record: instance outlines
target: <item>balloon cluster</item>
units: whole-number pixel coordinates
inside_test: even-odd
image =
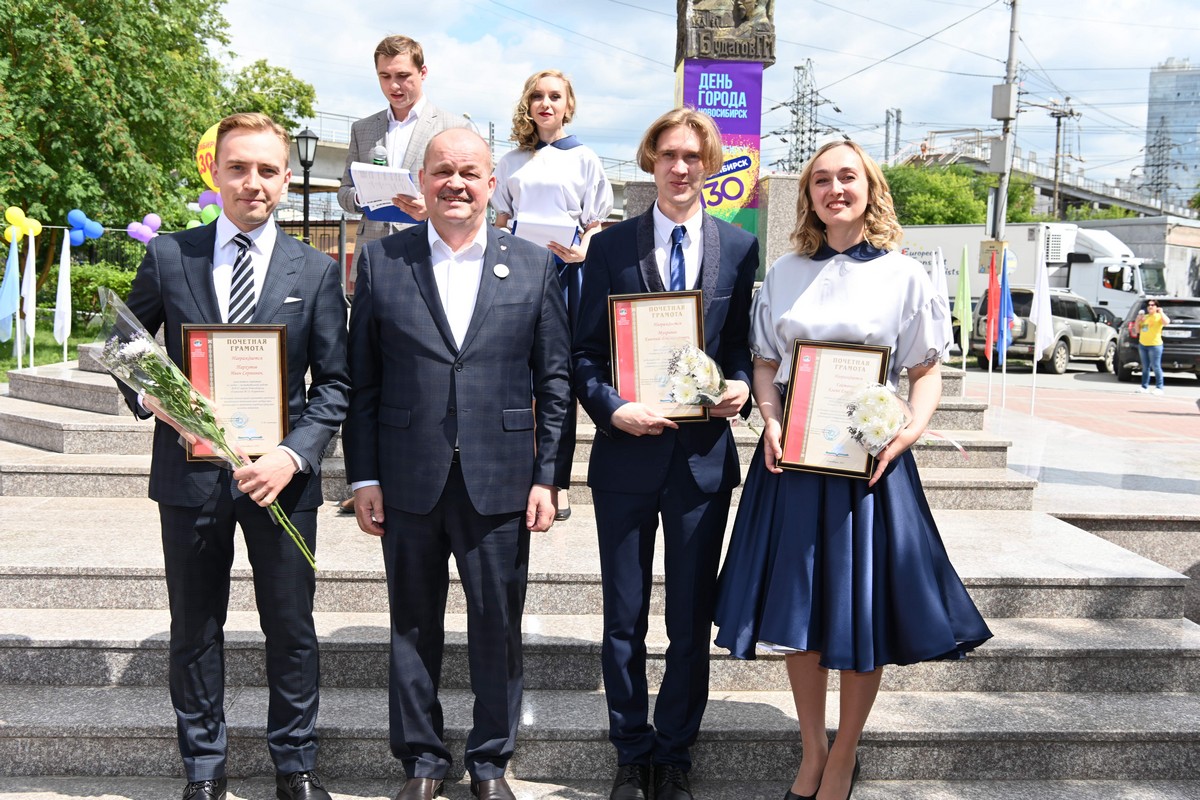
[[[198,204],[201,210],[200,220],[191,220],[186,224],[186,228],[192,228],[211,223],[219,216],[223,207],[223,203],[218,192],[211,190],[206,190],[199,195]]]
[[[79,209],[74,209],[67,213],[67,220],[70,227],[69,236],[70,244],[77,247],[82,245],[86,239],[97,239],[103,234],[104,228],[101,223],[91,220]]]
[[[39,236],[43,227],[38,220],[26,216],[23,210],[15,206],[10,206],[5,211],[4,218],[8,224],[4,231],[4,240],[10,243],[18,242],[26,235],[33,237]]]
[[[156,236],[162,222],[160,216],[154,213],[150,213],[145,216],[141,222],[130,222],[126,229],[128,235],[132,238],[143,243],[147,243]]]

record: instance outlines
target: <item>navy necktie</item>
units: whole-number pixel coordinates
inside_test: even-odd
[[[672,232],[672,246],[670,256],[670,291],[684,291],[686,287],[686,275],[683,248],[683,241],[687,230],[681,225],[676,225]]]
[[[231,324],[249,323],[252,319],[256,303],[255,297],[253,269],[249,250],[252,244],[251,239],[244,233],[238,233],[232,240],[239,250],[233,267],[227,320]]]

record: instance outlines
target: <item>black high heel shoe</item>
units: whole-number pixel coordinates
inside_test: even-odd
[[[789,790],[785,793],[784,800],[815,800],[815,795],[808,795],[804,796],[793,793]]]
[[[846,800],[850,800],[853,792],[854,786],[859,776],[860,770],[860,762],[856,754],[855,766],[853,771],[849,789]]]

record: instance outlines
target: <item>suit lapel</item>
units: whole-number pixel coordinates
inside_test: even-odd
[[[212,276],[216,234],[216,225],[213,223],[198,229],[194,235],[183,238],[180,249],[183,271],[190,290],[202,316],[201,323],[216,324],[223,322],[221,316]]]
[[[416,120],[408,146],[402,157],[401,166],[415,173],[420,162],[423,158],[426,144],[433,133],[437,117],[437,112],[428,102],[423,111]]]
[[[427,222],[409,228],[402,232],[404,236],[412,236],[409,246],[412,257],[410,262],[414,278],[432,319],[450,351],[454,353],[458,351],[440,296],[432,269],[432,259],[428,241]]]
[[[387,113],[386,109],[380,112],[371,119],[370,128],[367,138],[374,142],[370,147],[370,152],[366,153],[367,158],[363,159],[369,163],[375,146],[382,146],[387,150],[387,143],[386,138],[388,126]]]
[[[639,256],[639,267],[647,290],[651,292],[662,292],[667,289],[663,284],[655,256],[653,206],[638,219],[637,230],[637,252]]]
[[[492,226],[488,226],[488,244],[485,249],[479,286],[472,316],[460,350],[465,352],[482,326],[494,300],[501,278],[495,274],[495,269],[498,264],[507,264],[508,248],[507,239],[509,235]]]
[[[252,322],[261,324],[270,322],[279,310],[298,278],[304,255],[302,247],[281,229],[276,227],[276,241],[264,280],[261,295],[256,304]]]
[[[703,310],[706,318],[718,283],[721,257],[719,228],[715,220],[705,212],[702,216],[702,229],[703,251],[699,287],[703,292]]]

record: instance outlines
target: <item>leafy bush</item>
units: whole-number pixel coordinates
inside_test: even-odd
[[[98,289],[103,286],[110,288],[123,300],[128,296],[135,273],[121,266],[105,262],[100,262],[96,264],[76,263],[71,264],[71,292],[73,309],[77,317],[87,318],[100,312]],[[58,265],[51,267],[49,276],[38,293],[37,300],[38,307],[53,308],[56,302],[58,275]]]

